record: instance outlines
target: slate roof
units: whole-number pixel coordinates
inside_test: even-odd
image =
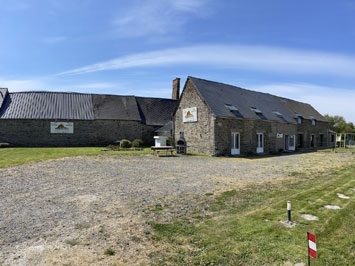
[[[35,91],[31,92],[26,92],[8,93],[5,99],[2,100],[0,93],[0,104],[3,100],[2,106],[0,105],[0,119],[42,119],[85,120],[93,120],[97,119],[104,120],[122,120],[139,121],[147,125],[162,126],[172,120],[172,116],[177,106],[178,101],[169,99],[157,98],[149,98],[130,96],[107,95],[74,93],[52,92],[42,92]],[[0,92],[6,91],[2,89]]]
[[[133,96],[127,96],[105,95],[92,95],[93,102],[95,119],[105,119],[122,120],[126,120],[141,121],[141,117],[139,113],[135,97]]]
[[[92,98],[90,94],[68,93],[46,92],[20,92],[18,93],[9,93],[5,100],[1,109],[0,110],[0,119],[55,119],[88,120],[94,120],[94,115],[92,102]]]
[[[172,120],[173,112],[174,114],[176,107],[177,109],[178,101],[176,100],[160,98],[154,98],[136,97],[139,109],[141,113],[142,119],[146,124],[150,125],[154,125],[161,126]]]
[[[206,103],[216,117],[234,118],[238,117],[248,119],[259,119],[282,122],[296,123],[296,112],[302,115],[304,119],[312,119],[312,115],[316,120],[328,122],[321,114],[314,109],[311,105],[265,93],[248,90],[222,83],[215,82],[193,77],[187,77],[193,83],[201,97]],[[231,112],[227,105],[232,105],[238,109],[238,112]],[[252,109],[253,107],[260,110],[263,114],[258,114]]]
[[[286,109],[296,117],[296,113],[300,115],[305,119],[311,120],[313,118],[312,117],[318,121],[328,122],[328,120],[309,104],[300,102],[285,98],[281,97],[276,97],[284,107]]]
[[[169,132],[168,133],[172,132],[173,128],[173,123],[174,122],[170,121],[168,122],[163,126],[159,128],[156,130],[154,131],[157,133],[165,133]]]
[[[237,118],[236,114],[229,110],[226,105],[233,105],[239,110],[240,118],[260,120],[261,119],[282,122],[296,123],[293,115],[289,113],[273,95],[268,94],[244,89],[230,85],[192,77],[188,77],[192,82],[201,96],[212,111],[216,117],[233,118]],[[262,111],[262,115],[259,115],[251,109],[253,107]],[[276,111],[283,115],[281,117],[275,114]]]

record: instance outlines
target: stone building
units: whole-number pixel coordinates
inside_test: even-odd
[[[329,132],[329,122],[309,104],[303,103],[269,94],[248,90],[225,84],[192,77],[188,77],[175,112],[173,124],[175,141],[183,134],[187,143],[188,151],[213,155],[232,155],[258,153],[276,153],[282,151],[293,151],[301,149],[312,149],[330,147],[334,147],[334,133]]]
[[[177,101],[173,99],[151,98],[128,96],[51,92],[25,92],[9,93],[7,89],[0,89],[0,143],[8,143],[13,146],[101,146],[111,144],[118,140],[125,139],[141,139],[149,146],[153,141],[154,131],[171,121],[173,113],[177,105]]]

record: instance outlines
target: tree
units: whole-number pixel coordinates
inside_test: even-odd
[[[355,127],[353,123],[352,122],[348,122],[348,124],[345,120],[344,117],[336,115],[335,116],[331,116],[327,114],[326,113],[325,117],[330,123],[330,129],[338,133],[355,133]]]

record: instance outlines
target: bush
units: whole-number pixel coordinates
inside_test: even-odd
[[[123,148],[130,148],[132,146],[132,142],[126,139],[123,139],[120,144],[120,147]]]
[[[132,147],[137,148],[142,148],[144,143],[143,140],[139,139],[135,139],[132,143]]]

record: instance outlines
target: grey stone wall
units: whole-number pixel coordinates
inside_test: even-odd
[[[54,122],[54,120],[10,120],[2,119],[0,122],[0,142],[9,143],[14,146],[29,146],[33,147],[56,146],[105,146],[112,143],[117,140],[124,139],[134,140],[135,139],[143,139],[146,145],[150,145],[154,142],[153,138],[156,127],[144,125],[137,121],[107,120],[79,121],[64,121],[67,122],[74,122],[74,134],[50,134],[50,122]]]
[[[180,132],[184,132],[184,136],[188,146],[188,151],[207,154],[210,155],[214,155],[214,122],[215,118],[209,108],[207,107],[190,81],[188,81],[181,96],[180,102],[175,114],[174,121],[174,137],[176,142],[180,136]],[[193,122],[183,123],[183,109],[191,107],[197,107],[197,115],[198,119],[197,122]]]
[[[302,124],[298,124],[297,127],[297,133],[303,135],[303,147],[298,147],[303,149],[322,148],[333,147],[335,143],[331,143],[331,141],[330,137],[328,133],[329,127],[329,123],[325,122],[316,121],[316,125],[314,126],[312,125],[312,121],[308,119],[303,119]],[[311,135],[314,135],[315,139],[314,143],[314,147],[311,147]],[[320,138],[321,140],[320,135],[322,134],[323,136],[323,144],[321,147]],[[299,137],[298,135],[298,144],[300,144]]]
[[[240,133],[240,153],[245,154],[256,153],[257,145],[257,133],[264,133],[264,153],[274,153],[284,149],[285,144],[284,139],[284,135],[296,135],[297,128],[296,124],[273,122],[270,121],[256,120],[232,119],[230,118],[216,118],[215,135],[216,133],[215,140],[215,155],[230,155],[232,143],[231,133],[234,132]],[[283,138],[277,138],[277,133],[283,134]]]

